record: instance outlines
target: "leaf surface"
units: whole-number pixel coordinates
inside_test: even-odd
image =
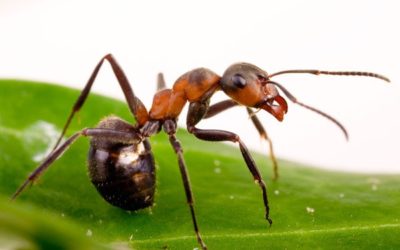
[[[24,243],[25,249],[53,249],[56,245],[60,249],[95,249],[100,246],[115,249],[198,249],[175,155],[163,133],[151,138],[157,166],[157,189],[154,207],[136,212],[127,212],[106,203],[97,193],[88,178],[86,163],[89,139],[81,138],[58,160],[45,173],[33,187],[29,188],[14,202],[10,203],[9,198],[39,162],[51,149],[80,91],[52,85],[18,80],[0,80],[0,248],[18,249],[19,243]],[[271,208],[272,228],[265,219],[261,193],[248,171],[237,147],[218,143],[204,142],[182,130],[176,134],[183,146],[195,199],[195,207],[201,232],[209,249],[322,249],[400,249],[400,176],[354,174],[325,171],[282,160],[279,161],[281,177],[278,181],[272,181],[271,164],[265,155],[253,154],[267,184]],[[117,115],[130,122],[134,122],[126,105],[119,101],[91,94],[78,118],[73,120],[68,135],[84,127],[95,127],[99,120],[110,114]]]

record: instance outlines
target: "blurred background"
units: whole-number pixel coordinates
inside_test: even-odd
[[[196,67],[206,67],[221,75],[231,63],[242,61],[253,63],[271,73],[288,69],[357,70],[381,73],[391,78],[391,84],[371,78],[300,75],[288,75],[274,78],[291,91],[300,101],[323,110],[344,124],[351,137],[347,143],[342,133],[334,124],[312,112],[290,103],[288,114],[283,122],[279,122],[269,114],[261,110],[258,114],[274,143],[276,156],[324,168],[360,172],[400,173],[400,74],[398,69],[400,64],[399,3],[395,0],[374,1],[370,0],[306,1],[210,1],[100,1],[0,0],[0,77],[46,81],[82,89],[97,62],[107,53],[113,53],[127,74],[136,93],[149,108],[155,89],[156,73],[163,71],[169,86],[182,74]],[[214,118],[200,123],[198,127],[224,129],[238,133],[249,147],[263,153],[268,152],[267,144],[262,144],[244,108],[234,108]],[[94,88],[96,93],[123,99],[123,95],[110,69],[108,65],[102,69]],[[213,98],[213,102],[226,99],[221,92]],[[180,118],[180,124],[184,127],[186,111]]]

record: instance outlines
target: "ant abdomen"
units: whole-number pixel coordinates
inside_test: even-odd
[[[113,205],[121,208],[125,210],[136,210],[150,206],[153,204],[155,189],[155,167],[153,155],[151,151],[151,147],[147,139],[144,140],[139,143],[131,143],[112,141],[107,138],[96,137],[91,140],[88,158],[88,164],[90,179],[98,191],[106,201]],[[126,132],[136,129],[129,124],[116,117],[109,117],[100,122],[98,128],[106,128]]]

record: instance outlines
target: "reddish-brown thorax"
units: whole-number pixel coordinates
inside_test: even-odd
[[[171,89],[165,89],[161,90],[155,94],[149,114],[150,119],[158,120],[173,119],[177,118],[180,114],[184,106],[188,102],[197,102],[202,100],[203,98],[210,97],[212,93],[219,89],[219,84],[221,77],[210,70],[202,68],[190,71],[183,75],[176,81]]]

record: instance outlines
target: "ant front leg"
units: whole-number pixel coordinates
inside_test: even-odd
[[[273,174],[274,172],[273,180],[277,180],[279,176],[278,165],[275,155],[272,141],[268,135],[264,127],[261,123],[256,114],[251,108],[247,107],[246,108],[246,109],[251,119],[259,134],[261,139],[263,139],[267,141],[269,145],[269,154],[272,161],[273,167]]]
[[[228,131],[220,130],[209,130],[199,129],[194,126],[201,120],[204,115],[203,110],[206,114],[207,110],[207,102],[202,103],[200,102],[197,103],[191,103],[189,107],[188,115],[187,120],[187,128],[189,132],[193,134],[198,138],[202,140],[211,141],[229,141],[240,144],[239,145],[240,150],[248,168],[257,184],[259,185],[262,191],[263,200],[265,209],[265,217],[268,221],[271,226],[272,222],[269,216],[269,206],[267,193],[267,189],[264,181],[250,153],[245,145],[237,134]]]
[[[183,156],[183,151],[180,143],[175,136],[177,127],[176,121],[172,120],[166,120],[163,125],[164,131],[169,135],[169,139],[171,144],[173,148],[178,157],[178,162],[181,175],[183,182],[186,195],[187,202],[190,208],[191,215],[197,239],[203,250],[208,248],[207,247],[202,239],[199,231],[197,222],[194,209],[194,203],[193,196],[191,188],[190,181],[185,162]]]
[[[63,128],[62,132],[55,145],[53,149],[56,149],[61,141],[62,137],[65,135],[67,128],[68,128],[73,117],[81,108],[86,100],[93,84],[102,65],[105,60],[109,62],[123,92],[131,112],[138,123],[142,126],[148,119],[148,114],[147,110],[144,105],[139,98],[135,95],[125,74],[115,59],[112,54],[108,54],[102,58],[96,66],[84,88],[81,92],[73,107],[71,112]]]
[[[257,130],[259,134],[261,139],[267,141],[269,146],[269,155],[272,161],[273,169],[273,180],[277,180],[279,176],[278,169],[278,164],[274,153],[272,140],[270,138],[267,133],[265,129],[258,118],[255,113],[251,108],[247,107],[246,108],[246,109],[250,117],[253,124]],[[206,119],[214,116],[228,109],[239,105],[238,103],[230,99],[229,99],[217,103],[212,105],[208,108],[207,112],[203,118],[204,119]]]

